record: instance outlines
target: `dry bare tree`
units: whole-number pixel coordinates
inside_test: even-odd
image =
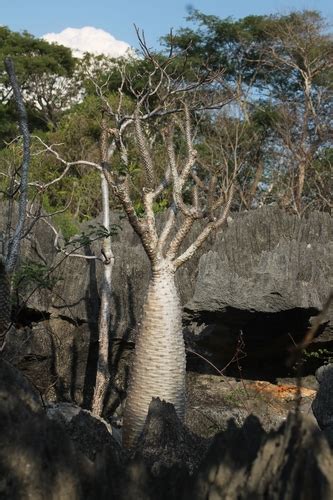
[[[105,119],[101,119],[101,131],[99,143],[100,155],[100,164],[85,160],[67,161],[59,154],[54,145],[48,145],[38,136],[32,137],[40,146],[32,155],[43,155],[45,159],[51,155],[64,167],[59,175],[46,183],[36,182],[28,183],[37,190],[37,195],[46,191],[48,187],[55,184],[64,179],[72,167],[96,168],[100,174],[100,192],[102,200],[102,225],[89,237],[85,235],[82,241],[79,237],[70,242],[65,249],[60,243],[61,235],[52,222],[52,217],[66,210],[68,206],[50,214],[40,214],[40,205],[34,210],[30,206],[28,213],[34,224],[40,220],[49,226],[55,235],[54,244],[57,250],[63,254],[65,258],[78,258],[86,260],[100,260],[103,265],[102,281],[99,288],[100,296],[100,306],[98,322],[99,350],[96,379],[92,403],[92,410],[94,414],[101,415],[110,378],[108,359],[109,343],[109,333],[111,314],[112,280],[112,273],[114,262],[111,241],[112,226],[110,215],[110,201],[109,186],[104,173],[104,166],[115,147],[108,148],[108,131],[105,125]],[[81,255],[80,248],[98,239],[101,243],[100,255]]]
[[[238,172],[238,163],[227,165],[223,161],[200,177],[196,143],[204,138],[197,136],[197,124],[203,109],[218,109],[230,99],[230,92],[224,93],[222,98],[212,90],[212,80],[216,81],[217,75],[201,78],[195,83],[188,84],[169,70],[173,63],[172,58],[161,62],[143,45],[144,53],[150,64],[150,69],[145,78],[145,85],[137,91],[133,80],[127,76],[126,67],[120,68],[122,79],[117,106],[112,106],[100,87],[96,88],[104,104],[104,112],[111,122],[108,128],[109,142],[109,161],[101,164],[112,193],[122,206],[134,230],[140,238],[151,265],[151,277],[137,336],[124,417],[123,444],[129,448],[134,445],[143,427],[152,397],[158,397],[174,404],[177,414],[183,420],[185,409],[185,351],[182,331],[181,306],[175,282],[175,274],[178,268],[189,260],[213,232],[218,230],[225,223],[233,197],[235,179]],[[159,231],[155,217],[154,206],[161,198],[168,199],[169,205],[164,226]],[[142,175],[140,190],[133,188],[130,170],[133,148],[140,166]],[[122,106],[125,85],[131,91],[134,102],[132,112],[124,113]],[[196,221],[202,221],[201,230],[192,243],[184,249],[182,245]],[[116,148],[123,165],[120,174],[112,168],[112,157]],[[140,195],[143,210],[139,217],[135,208],[133,194]],[[176,230],[176,218],[182,219]],[[165,155],[157,154],[162,149]]]
[[[112,195],[123,208],[130,223],[140,239],[151,265],[151,277],[137,336],[124,417],[123,444],[129,448],[133,446],[143,427],[151,399],[156,396],[173,404],[180,418],[184,419],[185,403],[185,350],[182,332],[181,306],[175,282],[175,274],[178,268],[188,261],[214,231],[218,230],[225,223],[233,198],[235,181],[241,165],[236,159],[238,148],[236,143],[233,152],[233,161],[228,162],[225,157],[214,163],[214,170],[200,156],[197,146],[207,138],[199,125],[207,114],[213,122],[221,108],[237,98],[237,94],[224,86],[221,72],[202,75],[195,81],[186,82],[179,70],[179,61],[172,56],[162,60],[149,51],[145,43],[141,39],[145,62],[142,74],[130,72],[128,62],[121,63],[111,71],[119,70],[120,82],[117,97],[109,94],[106,76],[104,84],[91,78],[101,102],[101,164],[80,160],[68,163],[52,148],[45,146],[66,168],[79,164],[97,168],[106,179]],[[109,279],[105,281],[105,300],[101,310],[99,336],[99,360],[93,406],[95,413],[101,413],[109,378],[108,361],[109,307],[113,258],[109,247]],[[155,207],[161,200],[168,205],[165,223],[161,229],[155,219]],[[196,221],[200,221],[201,229],[192,242],[184,249],[184,242]],[[137,211],[139,197],[142,210]]]
[[[15,102],[17,107],[19,126],[23,139],[23,157],[20,172],[20,182],[18,188],[19,193],[18,214],[16,226],[14,230],[12,230],[10,215],[8,221],[6,234],[3,235],[2,246],[0,257],[0,351],[4,346],[6,336],[10,322],[10,311],[11,307],[10,294],[10,277],[14,270],[20,253],[21,240],[23,236],[27,202],[28,198],[27,192],[28,188],[28,177],[30,162],[30,138],[26,108],[24,104],[20,87],[16,77],[14,65],[11,57],[5,58],[5,66],[10,82]]]
[[[103,410],[104,400],[108,387],[110,379],[109,362],[109,334],[111,314],[112,284],[112,273],[114,262],[114,256],[112,251],[110,229],[110,207],[109,186],[103,170],[101,170],[101,185],[102,203],[103,225],[108,234],[103,238],[102,245],[103,266],[104,270],[100,292],[100,302],[99,323],[98,327],[99,335],[99,352],[96,379],[92,404],[92,412],[97,415],[101,415]],[[105,164],[109,156],[107,136],[107,131],[103,120],[100,141],[100,154],[102,169],[105,168]]]
[[[279,74],[275,90],[277,118],[275,125],[275,129],[280,140],[283,151],[283,161],[289,168],[289,177],[290,185],[285,189],[290,192],[289,199],[290,203],[298,214],[302,213],[311,199],[316,197],[323,198],[322,192],[325,192],[320,185],[320,176],[316,169],[315,162],[319,160],[332,145],[332,122],[331,118],[332,104],[332,85],[333,47],[332,37],[327,33],[327,27],[318,13],[309,11],[303,11],[281,19],[271,34],[272,42],[263,52],[263,61],[270,72]],[[310,190],[317,190],[312,196],[305,197],[305,190],[307,182],[311,177]],[[333,202],[326,199],[322,200],[329,206]]]

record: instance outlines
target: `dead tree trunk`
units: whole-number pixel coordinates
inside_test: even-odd
[[[105,397],[110,379],[109,360],[109,334],[111,311],[112,283],[112,273],[114,262],[114,258],[111,245],[110,227],[109,186],[103,171],[101,171],[101,184],[103,215],[103,225],[108,233],[104,238],[102,247],[103,263],[104,267],[103,272],[103,278],[100,293],[100,307],[98,327],[99,343],[98,358],[96,380],[92,404],[92,412],[97,415],[101,415],[103,410]],[[102,165],[106,164],[108,157],[108,135],[104,122],[100,140],[101,158]]]
[[[11,301],[10,276],[15,269],[20,252],[21,241],[23,234],[26,215],[28,184],[28,178],[30,162],[30,136],[28,126],[28,120],[25,106],[17,79],[13,62],[8,56],[5,60],[5,67],[11,84],[18,113],[20,131],[23,138],[23,159],[20,174],[19,199],[18,208],[18,218],[15,230],[12,234],[10,229],[11,221],[9,216],[9,232],[7,241],[3,241],[3,256],[0,255],[0,351],[4,348],[7,332],[10,325]]]
[[[20,252],[20,245],[23,232],[26,215],[26,210],[28,195],[28,178],[30,162],[30,136],[28,126],[27,112],[23,101],[21,91],[16,76],[13,61],[9,58],[5,58],[5,65],[11,84],[18,112],[20,129],[23,139],[23,158],[20,175],[21,179],[20,182],[18,212],[18,219],[14,233],[8,238],[5,262],[6,272],[9,274],[13,272]]]

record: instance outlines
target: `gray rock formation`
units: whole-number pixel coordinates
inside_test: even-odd
[[[78,449],[91,460],[95,461],[97,455],[107,448],[110,448],[114,454],[119,456],[121,452],[121,431],[111,425],[102,418],[92,414],[89,410],[83,410],[79,406],[69,403],[56,403],[48,406],[46,410],[47,417],[57,422],[65,427],[66,431]]]
[[[267,207],[243,214],[233,220],[226,231],[219,234],[213,246],[200,260],[197,282],[193,298],[186,305],[186,309],[195,313],[205,312],[224,313],[229,308],[252,312],[275,313],[296,308],[305,309],[321,309],[333,285],[333,220],[328,214],[313,213],[307,218],[300,219],[296,216],[281,212],[278,208]]]
[[[49,421],[44,414],[43,410],[36,392],[19,372],[4,361],[0,359],[0,496],[7,499],[18,500],[25,498],[32,498],[36,500],[52,499],[77,500],[90,497],[91,476],[92,468],[90,463],[85,457],[75,450],[71,441],[64,436],[64,429],[57,424]]]
[[[246,354],[262,360],[280,356],[285,358],[289,348],[303,337],[314,315],[322,308],[333,286],[333,219],[327,214],[313,213],[302,219],[273,207],[268,207],[236,216],[225,231],[220,233],[211,247],[200,259],[194,295],[185,305],[184,319],[190,323],[195,322],[209,326],[201,339],[206,349],[220,353],[225,363],[233,356],[241,333]],[[320,329],[318,340],[327,342],[332,341],[333,309],[332,303],[325,322]]]
[[[301,415],[291,414],[286,421],[276,432],[266,433],[256,417],[250,416],[241,427],[230,420],[226,429],[211,440],[206,440],[194,435],[180,422],[172,405],[156,400],[152,401],[146,423],[136,449],[131,456],[116,444],[103,422],[71,405],[49,408],[47,416],[37,392],[17,370],[0,359],[0,497],[16,500],[23,498],[77,500],[109,499],[164,500],[203,500],[209,498],[227,498],[231,500],[269,499],[276,500],[314,499],[329,500],[333,494],[333,458],[324,434],[308,419]]]
[[[333,463],[333,458],[326,439],[315,426],[312,421],[301,415],[290,414],[287,420],[277,431],[264,436],[259,421],[250,416],[242,428],[237,428],[231,421],[229,430],[216,436],[205,461],[201,465],[199,472],[186,497],[198,500],[210,498],[247,499],[293,500],[298,499],[328,499],[332,497],[333,491],[332,471]]]
[[[283,212],[274,207],[267,207],[235,216],[226,228],[214,238],[210,239],[196,256],[176,276],[184,311],[184,326],[188,346],[206,357],[221,369],[240,351],[235,359],[240,359],[244,376],[258,378],[266,369],[270,379],[286,375],[285,361],[290,347],[304,336],[313,316],[322,306],[333,283],[333,239],[332,218],[327,214],[314,213],[303,219]],[[16,364],[30,377],[47,400],[72,402],[89,407],[94,383],[97,355],[97,324],[99,304],[98,290],[102,270],[100,261],[66,257],[53,247],[54,233],[44,222],[40,221],[34,226],[32,234],[23,242],[21,262],[32,261],[50,268],[51,283],[27,283],[19,290],[15,312],[16,328],[10,335],[10,341],[4,353],[5,358]],[[113,247],[116,258],[113,275],[113,293],[111,341],[112,384],[108,412],[113,413],[117,407],[121,415],[121,402],[125,395],[130,360],[149,278],[149,266],[140,242],[125,219],[114,213],[111,220],[122,227],[113,239]],[[333,349],[332,325],[333,315],[332,305],[315,341],[328,350]],[[208,370],[208,364],[189,354],[188,365],[190,369]],[[80,253],[100,255],[100,242],[96,242],[80,249]],[[4,229],[6,210],[0,210],[0,232]],[[231,374],[239,376],[239,362],[230,365]],[[193,232],[200,231],[198,224]],[[98,220],[90,223],[97,226]],[[87,233],[91,229],[82,227]]]
[[[312,408],[314,415],[316,418],[319,426],[324,432],[332,448],[333,448],[333,364],[329,364],[321,367],[316,371],[316,377],[319,384],[319,389],[315,399],[312,404]]]
[[[136,455],[142,457],[155,476],[161,475],[165,469],[176,467],[187,469],[189,473],[193,473],[204,458],[210,444],[209,439],[204,439],[190,432],[178,418],[174,408],[170,403],[161,402],[159,398],[152,399],[144,428],[136,449]]]

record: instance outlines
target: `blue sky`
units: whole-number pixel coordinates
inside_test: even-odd
[[[251,14],[265,14],[279,12],[286,13],[293,9],[313,9],[321,11],[329,22],[333,24],[333,0],[196,0],[192,1],[172,0],[38,0],[0,0],[0,25],[6,25],[11,29],[17,31],[27,30],[36,36],[51,32],[59,32],[68,27],[79,28],[86,26],[93,26],[107,31],[120,40],[126,41],[133,46],[138,46],[133,26],[133,22],[145,30],[147,41],[150,46],[157,46],[159,37],[167,33],[171,27],[175,29],[185,25],[185,20],[188,4],[207,14],[213,14],[223,17],[231,16],[235,18],[239,18]]]

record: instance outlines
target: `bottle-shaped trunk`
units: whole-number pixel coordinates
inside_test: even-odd
[[[153,271],[144,308],[142,321],[137,336],[136,345],[125,411],[123,434],[123,445],[128,448],[132,447],[142,430],[148,411],[149,405],[153,397],[158,397],[163,400],[174,404],[178,416],[183,420],[185,409],[185,375],[186,361],[181,319],[181,307],[175,284],[173,269],[165,265]]]

